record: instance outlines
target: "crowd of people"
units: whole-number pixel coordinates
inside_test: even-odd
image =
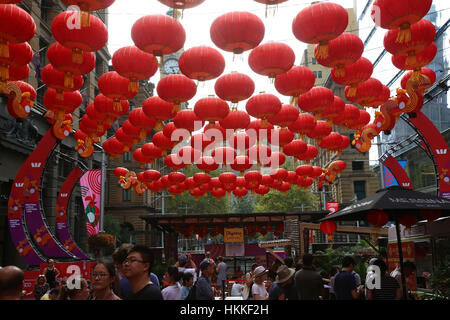
[[[313,256],[306,253],[296,265],[292,258],[288,257],[284,260],[276,260],[269,269],[257,264],[252,265],[251,270],[244,275],[240,268],[236,269],[232,279],[227,281],[227,266],[223,258],[219,257],[214,261],[208,252],[197,268],[197,266],[190,255],[181,255],[175,265],[167,267],[161,286],[157,276],[152,272],[153,254],[150,248],[140,245],[124,244],[115,250],[112,256],[112,261],[98,260],[92,270],[90,280],[80,278],[77,286],[72,286],[66,283],[57,281],[59,273],[52,260],[37,278],[34,286],[33,295],[36,300],[212,300],[225,295],[228,281],[233,283],[230,291],[226,295],[245,300],[357,300],[362,298],[369,300],[390,300],[401,299],[403,294],[400,269],[398,267],[388,276],[386,263],[382,259],[372,258],[368,264],[378,267],[380,272],[379,287],[372,289],[364,285],[374,276],[370,269],[366,281],[362,284],[360,275],[354,271],[355,261],[351,256],[344,257],[341,267],[334,267],[329,278],[325,278],[315,269]],[[19,268],[11,265],[0,269],[0,300],[26,299],[23,293],[24,272]],[[405,262],[403,270],[407,279],[416,271],[412,262]],[[407,280],[407,293],[413,285]],[[414,296],[408,293],[407,298],[414,300]]]

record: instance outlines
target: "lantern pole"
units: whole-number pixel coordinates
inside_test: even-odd
[[[403,300],[407,300],[406,280],[404,272],[403,264],[403,260],[402,245],[400,233],[400,224],[398,220],[398,218],[396,215],[395,219],[397,240],[399,256],[400,268],[402,285],[403,295]]]

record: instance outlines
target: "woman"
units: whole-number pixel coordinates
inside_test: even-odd
[[[246,273],[245,278],[245,284],[244,289],[242,294],[243,298],[243,300],[252,300],[253,298],[251,292],[253,281],[254,271],[258,266],[257,264],[253,264],[250,272]]]
[[[92,280],[93,296],[93,300],[121,300],[111,289],[115,281],[116,277],[116,272],[114,264],[103,260],[99,260],[95,266],[93,270],[91,278]]]
[[[45,276],[50,288],[54,288],[58,285],[57,284],[56,278],[59,277],[60,273],[58,269],[55,268],[53,259],[49,259],[48,261],[48,265],[45,269],[44,267],[43,273]]]
[[[181,287],[179,283],[179,279],[180,279],[179,275],[178,268],[174,266],[169,266],[164,276],[164,281],[168,284],[161,292],[162,295],[164,300],[181,300]]]
[[[76,285],[75,288],[70,288],[67,284],[63,286],[58,300],[88,300],[89,294],[89,287],[87,281],[81,277],[80,281],[80,285],[78,289]]]
[[[41,274],[41,276],[40,274],[36,280],[36,282],[34,288],[34,292],[35,300],[40,300],[43,295],[47,293],[46,292],[50,290],[50,287],[46,280],[46,279],[45,275]]]
[[[267,278],[268,269],[267,271],[263,266],[260,266],[255,269],[254,274],[254,279],[252,287],[252,291],[253,299],[256,300],[268,300],[269,295],[266,289],[264,282]]]

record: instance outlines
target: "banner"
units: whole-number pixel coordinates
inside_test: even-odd
[[[244,229],[242,228],[224,228],[224,241],[225,243],[234,242],[244,242]]]
[[[326,202],[326,210],[330,211],[329,215],[330,214],[331,214],[338,211],[339,207],[339,202]]]
[[[388,273],[392,272],[396,267],[399,263],[400,259],[399,260],[398,244],[396,243],[389,243],[387,247]],[[402,242],[402,247],[403,261],[410,261],[415,262],[415,246],[413,241],[410,241],[406,242]]]
[[[80,179],[81,191],[82,198],[86,216],[87,220],[86,225],[89,236],[99,233],[100,204],[101,200],[100,198],[101,190],[101,170],[99,169],[87,171]]]
[[[394,176],[389,168],[388,168],[387,165],[383,166],[383,174],[384,184],[385,188],[392,186],[398,186],[399,184],[397,180]],[[397,160],[397,161],[403,169],[404,171],[406,167],[407,160]],[[404,185],[402,185],[405,187],[408,187]]]
[[[225,246],[226,256],[229,257],[244,256],[245,254],[245,246],[243,242],[241,243],[226,243]]]

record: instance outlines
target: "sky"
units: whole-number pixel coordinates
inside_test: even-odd
[[[226,66],[223,74],[237,71],[248,74],[256,83],[255,94],[262,92],[271,93],[277,95],[283,103],[289,103],[289,98],[278,93],[269,79],[253,72],[248,65],[248,57],[249,51],[244,53],[240,59],[233,59],[233,53],[223,51],[217,48],[211,40],[209,30],[210,26],[214,19],[225,13],[235,11],[248,11],[260,17],[265,25],[265,34],[262,44],[271,41],[278,41],[288,44],[294,51],[296,55],[295,65],[299,65],[306,45],[295,38],[292,32],[292,22],[296,15],[304,8],[310,5],[311,1],[299,0],[292,0],[279,4],[274,15],[269,10],[269,14],[266,18],[266,6],[253,0],[207,0],[195,8],[186,9],[180,21],[186,32],[185,50],[193,46],[206,45],[216,48],[224,55]],[[125,46],[134,45],[131,36],[131,29],[135,21],[144,16],[151,14],[166,14],[169,8],[156,0],[116,0],[113,5],[109,8],[108,19],[109,38],[108,47],[111,55],[118,49]],[[199,99],[215,93],[214,88],[215,80],[210,80],[199,86],[196,96],[190,102],[190,107],[194,106],[195,102]],[[383,48],[382,35],[379,41],[371,41],[372,45],[362,55],[373,62]],[[396,73],[394,66],[375,71],[373,76],[386,83],[393,72]],[[370,31],[374,24],[368,18],[359,25],[361,38]],[[335,0],[331,2],[337,3],[346,8],[354,7],[354,2],[361,6],[365,5],[366,1],[342,0]],[[374,160],[378,159],[376,148],[372,147],[369,159]],[[159,72],[150,79],[155,85],[159,80]],[[239,109],[245,110],[245,101],[239,104]],[[357,12],[361,12],[362,8],[357,8]]]

